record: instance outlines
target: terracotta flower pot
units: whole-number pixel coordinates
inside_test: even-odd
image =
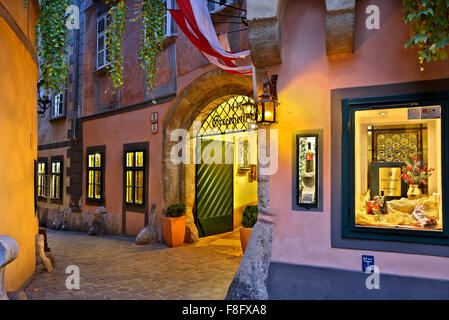
[[[247,245],[248,242],[252,231],[252,228],[246,228],[242,227],[241,229],[240,227],[240,239],[243,252],[244,253],[246,249]]]
[[[184,242],[186,226],[186,219],[185,215],[180,217],[173,218],[167,217],[162,217],[162,229],[163,233],[167,246],[174,247],[181,246]]]

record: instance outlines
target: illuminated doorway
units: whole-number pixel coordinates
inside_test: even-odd
[[[257,153],[257,133],[254,121],[254,115],[245,110],[245,104],[254,102],[248,96],[240,95],[227,99],[222,102],[205,118],[195,139],[196,179],[196,208],[194,218],[200,237],[231,231],[241,225],[243,212],[247,206],[257,205],[257,179],[256,175]]]

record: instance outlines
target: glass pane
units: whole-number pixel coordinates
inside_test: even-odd
[[[134,153],[132,152],[128,152],[126,155],[126,166],[129,167],[133,167],[134,159]]]
[[[126,186],[133,186],[133,171],[127,171],[126,174]]]
[[[95,157],[94,154],[89,154],[88,157],[88,167],[94,167],[94,161]]]
[[[97,67],[100,67],[104,65],[105,64],[104,59],[105,61],[105,53],[104,51],[100,51],[99,53],[98,51],[97,60]]]
[[[135,186],[138,186],[143,187],[143,171],[137,171],[135,172],[136,174],[136,179]]]
[[[312,207],[318,207],[318,198],[316,193],[318,189],[317,158],[317,146],[319,142],[317,136],[297,135],[297,162],[298,166],[297,170],[298,174],[298,184],[297,196],[298,194],[297,202],[299,206]]]
[[[135,203],[138,204],[143,204],[143,188],[136,187],[135,190]]]
[[[97,33],[99,34],[105,31],[105,18],[103,17],[97,21]]]
[[[397,229],[442,231],[442,188],[441,131],[440,106],[427,106],[429,107],[378,109],[356,111],[355,116],[355,222],[357,226]]]
[[[143,156],[144,153],[142,152],[136,152],[136,167],[143,167],[144,163]]]
[[[99,185],[95,185],[95,199],[101,199],[101,186]]]
[[[89,184],[88,187],[88,197],[90,198],[94,198],[94,194],[93,193],[94,189],[94,185],[93,184]]]
[[[98,46],[97,48],[98,52],[103,51],[105,47],[105,36],[103,35],[98,37]]]
[[[126,202],[131,203],[133,203],[132,189],[134,188],[130,187],[127,187],[126,190]]]
[[[101,155],[100,153],[96,153],[95,156],[95,167],[101,167],[102,163],[101,162]]]
[[[60,176],[55,176],[55,197],[56,199],[60,199],[61,198],[60,195]]]
[[[96,172],[95,170],[95,183],[97,184],[101,184],[101,172],[97,170]]]
[[[89,184],[93,184],[95,182],[94,179],[94,171],[92,170],[91,169],[88,173],[88,182]]]

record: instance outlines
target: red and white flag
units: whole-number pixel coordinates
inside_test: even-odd
[[[223,47],[213,25],[207,5],[207,0],[176,0],[180,10],[169,10],[173,18],[177,24],[189,39],[201,52],[210,62],[226,72],[236,74],[252,74],[252,65],[237,66],[236,62],[241,61],[249,55],[250,51],[232,52],[227,48]]]

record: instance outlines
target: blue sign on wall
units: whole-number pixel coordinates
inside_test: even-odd
[[[374,256],[362,255],[362,271],[365,272],[366,272],[366,268],[371,265],[374,265]]]

